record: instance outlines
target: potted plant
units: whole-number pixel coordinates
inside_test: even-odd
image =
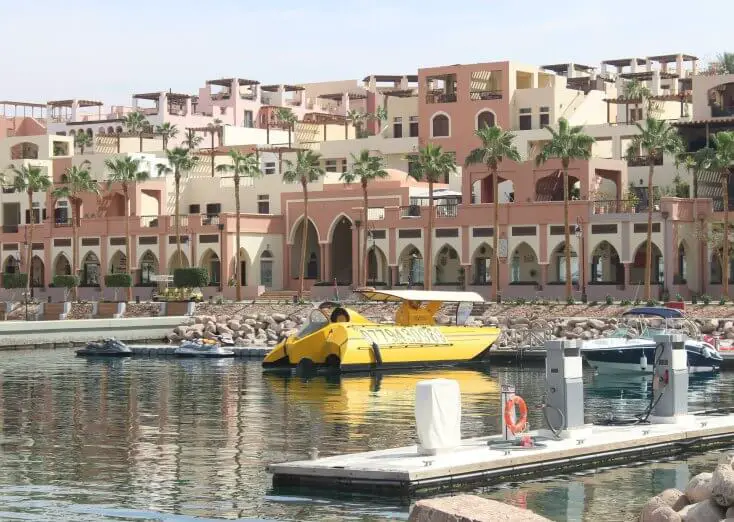
[[[62,320],[66,318],[71,309],[71,303],[69,299],[73,289],[79,286],[79,277],[72,275],[55,275],[52,281],[52,285],[57,288],[63,288],[64,295],[62,303],[52,303],[50,302],[41,304],[41,315],[46,320]]]
[[[117,273],[115,274],[108,274],[104,276],[105,287],[114,289],[114,297],[112,301],[98,301],[93,316],[97,318],[119,318],[123,316],[126,308],[126,302],[122,301],[118,301],[118,292],[120,288],[130,288],[132,285],[132,278],[130,274],[126,273]]]
[[[180,268],[175,270],[173,276],[175,289],[172,298],[165,303],[165,315],[172,316],[192,315],[194,313],[195,303],[203,300],[203,294],[198,289],[207,286],[209,279],[208,271],[204,268],[198,268]]]

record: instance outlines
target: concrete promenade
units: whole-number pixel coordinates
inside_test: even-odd
[[[136,342],[140,343],[151,342],[161,343],[167,334],[177,326],[191,320],[191,317],[178,316],[174,317],[158,317],[103,319],[57,320],[43,321],[8,321],[0,322],[0,350],[36,348],[61,348],[81,345],[108,337],[114,337],[125,342]]]

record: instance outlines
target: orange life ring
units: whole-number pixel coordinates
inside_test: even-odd
[[[527,425],[527,412],[528,414],[527,406],[523,398],[518,395],[515,395],[506,402],[504,409],[504,417],[505,423],[509,430],[514,434],[523,431]],[[516,405],[519,409],[519,417],[517,420],[513,420],[513,415]]]

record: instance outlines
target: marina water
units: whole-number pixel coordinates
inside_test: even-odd
[[[409,502],[332,494],[316,491],[272,491],[267,463],[307,458],[315,450],[323,456],[414,444],[414,386],[421,379],[442,377],[458,380],[462,393],[462,431],[464,438],[499,432],[499,382],[512,383],[529,404],[531,428],[542,426],[541,412],[537,407],[545,390],[543,367],[512,368],[495,366],[485,371],[449,369],[407,374],[301,379],[262,374],[257,361],[134,358],[126,360],[87,360],[75,358],[71,350],[4,353],[0,361],[0,520],[79,521],[244,519],[249,520],[366,520],[407,519]],[[476,489],[474,493],[530,508],[554,520],[634,521],[644,500],[668,487],[683,487],[691,474],[710,469],[717,457],[705,454],[678,461],[656,462]],[[586,414],[589,421],[614,413],[627,416],[642,411],[648,403],[649,377],[596,376],[585,373]],[[714,377],[691,377],[690,407],[734,406],[734,373],[722,373]]]

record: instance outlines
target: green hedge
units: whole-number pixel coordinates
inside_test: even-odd
[[[174,270],[173,278],[174,280],[174,286],[178,288],[189,288],[204,287],[208,285],[209,281],[209,276],[208,271],[204,268],[179,268]]]
[[[132,286],[132,278],[130,274],[124,273],[118,273],[116,274],[109,274],[105,275],[104,279],[106,287],[115,288],[127,288]]]
[[[79,286],[79,277],[72,275],[56,275],[53,277],[52,286],[59,288],[65,288],[70,289]]]
[[[26,288],[28,280],[28,274],[24,273],[4,273],[2,278],[3,288],[8,289],[15,289]]]

